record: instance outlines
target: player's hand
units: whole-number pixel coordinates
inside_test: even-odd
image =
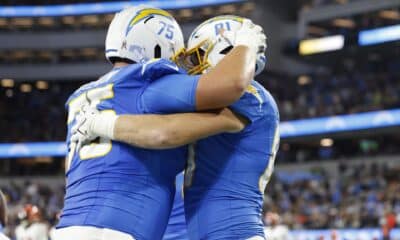
[[[84,105],[77,115],[76,118],[76,122],[74,126],[71,130],[71,142],[75,142],[76,144],[76,151],[79,151],[82,146],[83,145],[95,139],[98,136],[92,131],[92,127],[94,120],[99,113],[99,111],[98,110],[87,105]]]
[[[248,19],[244,19],[241,27],[237,32],[236,30],[235,37],[234,46],[235,46],[243,45],[249,47],[255,54],[265,52],[266,46],[267,48],[266,40],[266,36],[263,31],[262,27],[253,23],[252,21]]]
[[[87,143],[99,137],[108,139],[113,140],[114,136],[114,128],[116,121],[118,117],[114,112],[110,111],[100,112],[94,107],[88,105],[84,105],[79,112],[76,117],[76,123],[71,130],[72,135],[70,139],[72,143],[76,143],[76,151],[79,151],[82,146]]]

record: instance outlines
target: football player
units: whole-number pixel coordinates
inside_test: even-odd
[[[280,216],[276,213],[272,212],[267,212],[264,217],[264,221],[266,225],[264,229],[265,234],[269,239],[278,240],[291,240],[289,228],[285,225],[281,224],[281,220]]]
[[[220,127],[224,133],[227,128],[231,128],[229,133],[225,133],[199,140],[194,146],[195,156],[187,165],[185,176],[184,203],[189,239],[264,239],[264,234],[261,216],[264,190],[268,180],[272,172],[279,141],[279,114],[275,101],[268,91],[253,80],[239,100],[218,113],[221,117],[216,120],[215,127]],[[164,148],[173,147],[194,141],[195,126],[207,123],[197,122],[195,117],[189,114],[179,114],[163,116],[156,116],[122,115],[113,122],[113,130],[111,134],[107,133],[101,128],[97,127],[99,121],[104,121],[103,114],[92,112],[83,114],[82,130],[88,139],[98,135],[146,148]],[[206,21],[193,31],[189,39],[186,57],[191,63],[189,72],[195,74],[202,74],[212,72],[233,50],[235,37],[245,23],[245,19],[234,16],[220,16]],[[260,73],[265,65],[264,49],[256,49],[257,55],[256,73]],[[154,141],[155,136],[150,135],[155,132],[161,132],[162,141]],[[187,99],[186,104],[192,104]]]
[[[184,49],[183,37],[179,26],[170,14],[160,9],[141,6],[126,9],[116,15],[109,27],[106,42],[106,56],[115,68],[98,80],[84,85],[72,94],[66,104],[68,111],[68,129],[67,142],[69,149],[66,164],[66,174],[67,182],[64,206],[56,232],[57,240],[138,239],[161,239],[166,227],[172,206],[175,190],[175,176],[184,169],[187,151],[185,147],[162,150],[152,150],[134,147],[104,137],[114,133],[114,125],[118,115],[131,114],[163,114],[179,112],[189,112],[221,108],[231,104],[240,98],[254,74],[255,58],[256,49],[265,47],[265,37],[260,28],[247,21],[235,35],[232,51],[210,72],[197,76],[189,76],[168,59],[174,60]],[[226,110],[222,113],[187,113],[194,119],[193,132],[196,139],[222,132],[217,120],[230,112]],[[100,111],[102,120],[96,121],[94,128],[102,129],[104,134],[91,138],[84,142],[71,139],[71,133],[86,131],[80,127],[82,122],[78,112],[86,107]],[[151,125],[147,125],[154,137],[146,147],[151,148],[156,143],[165,142],[163,136],[151,130]],[[169,118],[161,119],[153,115],[144,116],[154,120],[169,121]],[[226,131],[230,131],[234,126],[230,126]]]
[[[6,200],[4,195],[2,191],[0,189],[0,240],[9,240],[9,238],[8,237],[4,235],[3,230],[7,223],[7,209]]]
[[[263,196],[267,182],[272,172],[279,141],[279,114],[276,103],[268,91],[255,81],[252,81],[241,98],[229,107],[235,114],[233,120],[246,126],[239,132],[219,134],[197,142],[195,146],[195,161],[189,162],[185,177],[185,211],[190,239],[264,239],[263,225],[261,221]],[[210,68],[215,67],[233,47],[230,36],[239,30],[243,23],[243,19],[235,16],[220,16],[206,21],[193,31],[188,42],[188,54],[198,58],[192,72],[199,74]],[[210,48],[207,43],[220,33],[224,34],[223,43],[214,48]],[[258,52],[256,74],[260,73],[265,65],[265,59],[264,52]]]
[[[16,227],[15,232],[16,240],[48,240],[49,227],[43,220],[41,211],[38,206],[30,204],[26,204],[23,209],[19,214],[20,220],[21,220],[20,224]]]

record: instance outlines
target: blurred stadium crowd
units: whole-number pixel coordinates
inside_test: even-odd
[[[389,228],[400,227],[400,169],[377,162],[371,165],[361,164],[355,166],[344,163],[340,164],[334,177],[326,168],[314,169],[303,178],[292,180],[283,178],[276,174],[267,187],[264,210],[280,214],[283,223],[293,229],[360,228],[385,226]],[[282,121],[400,108],[400,59],[392,56],[400,56],[400,46],[396,48],[388,48],[392,55],[388,59],[379,54],[380,49],[365,58],[341,52],[346,57],[329,59],[331,55],[323,56],[329,60],[328,68],[318,69],[307,74],[297,76],[279,72],[267,71],[256,78],[269,90],[278,103]],[[7,79],[0,79],[0,143],[42,141],[64,141],[66,130],[64,105],[69,95],[83,83],[93,80],[84,78],[74,81],[68,78],[25,82],[33,79]],[[24,204],[34,204],[41,210],[40,218],[51,228],[57,220],[57,215],[62,207],[64,192],[64,184],[61,177],[64,173],[62,158],[39,158],[5,159],[0,162],[0,176],[13,176],[50,175],[57,180],[48,184],[33,180],[26,181],[0,182],[0,189],[4,191],[10,203],[10,223],[7,234],[15,237],[15,228],[24,220]],[[331,136],[319,136],[314,139],[298,139],[294,141],[282,141],[276,163],[305,163],[312,160],[322,160],[326,163],[333,159],[338,161],[357,156],[365,157],[400,154],[398,134],[376,133],[372,130],[368,135],[350,134],[338,139]],[[103,48],[95,44],[70,48],[32,48],[0,49],[0,65],[6,66],[81,64],[105,63]],[[103,31],[112,18],[113,14],[31,18],[0,18],[0,32],[16,34],[49,32],[57,34],[61,30],[66,32]],[[354,40],[357,31],[394,24],[400,22],[400,15],[390,14],[400,9],[389,10],[309,23],[305,37],[317,37],[340,33]],[[179,20],[188,23],[219,14],[236,14],[249,13],[263,0],[251,5],[221,6],[214,11],[210,8],[198,9],[182,9],[175,12]],[[332,4],[343,4],[359,0],[300,0],[291,2],[297,9],[287,18],[294,19],[300,11]],[[0,5],[14,6],[82,3],[78,0],[2,0]],[[84,0],[86,4],[99,0]]]
[[[321,168],[314,169],[303,177],[292,179],[281,177],[278,173],[268,186],[264,204],[265,213],[274,212],[280,214],[282,223],[293,229],[328,229],[355,228],[386,226],[392,228],[400,225],[400,177],[396,174],[396,170],[384,164],[361,164],[354,166],[343,163],[338,165],[338,175],[333,177],[326,168]],[[0,189],[4,191],[10,204],[10,228],[8,228],[10,235],[14,235],[15,228],[19,225],[24,218],[24,206],[29,203],[39,207],[41,220],[48,225],[49,231],[57,220],[57,215],[62,207],[64,191],[64,185],[58,180],[52,183],[46,184],[33,181],[20,181],[5,185],[0,185]]]
[[[304,1],[303,1],[306,6],[308,5],[314,7],[321,6],[321,5],[338,4],[342,4],[347,3],[353,1],[360,1],[358,0],[306,0]]]
[[[26,221],[30,221],[31,219],[28,220],[29,214],[25,208],[29,204],[38,208],[34,214],[36,219],[35,220],[46,224],[49,232],[52,226],[56,224],[57,219],[57,215],[62,207],[64,192],[64,184],[62,183],[51,187],[45,184],[27,181],[25,182],[13,183],[0,186],[0,189],[4,192],[8,202],[9,212],[9,225],[6,233],[10,236],[14,237],[17,226],[26,224]]]
[[[325,116],[330,116],[342,114],[347,114],[377,110],[396,108],[400,106],[400,76],[396,70],[400,67],[393,64],[393,70],[386,72],[370,73],[366,73],[354,71],[348,71],[332,75],[300,76],[297,81],[283,81],[279,78],[271,79],[267,78],[265,82],[266,86],[278,100],[279,107],[282,120],[289,120]]]
[[[13,90],[13,88],[2,88],[0,99],[0,108],[5,110],[1,112],[0,125],[0,131],[8,134],[1,134],[1,141],[6,142],[15,141],[19,142],[30,141],[39,141],[64,140],[66,132],[65,121],[66,118],[64,105],[68,97],[78,86],[77,82],[76,84],[51,84],[50,88],[46,90],[42,90],[38,89],[34,86],[28,85],[20,85],[20,90]],[[44,126],[46,129],[42,130]]]
[[[286,181],[283,179],[272,181],[267,188],[268,195],[266,195],[265,208],[280,213],[284,223],[294,229],[325,229],[358,228],[374,227],[388,224],[392,228],[400,224],[400,178],[396,173],[396,169],[390,168],[386,165],[380,164],[349,166],[345,164],[339,164],[338,175],[333,177],[327,169],[317,169],[313,175],[308,176],[303,180],[299,179],[295,181]]]
[[[278,101],[282,121],[297,119],[337,115],[396,108],[400,107],[400,73],[395,70],[400,68],[400,64],[393,64],[388,71],[371,72],[367,73],[350,71],[329,75],[301,76],[297,79],[285,77],[272,77],[264,74],[258,78]],[[23,84],[12,87],[3,87],[0,91],[0,108],[6,110],[1,112],[0,129],[3,133],[0,138],[1,142],[14,141],[20,142],[27,141],[36,141],[65,140],[65,115],[64,104],[68,97],[82,82],[54,83],[50,82],[48,90],[37,89],[35,85]],[[42,131],[45,126],[47,131]]]
[[[64,4],[79,3],[82,1],[76,0],[26,0],[4,0],[3,2],[2,0],[2,5],[10,5],[14,6],[19,5],[47,5]],[[340,0],[304,0],[302,1],[306,4],[310,4],[314,6],[329,4],[342,3],[344,3],[348,1]],[[85,0],[85,2],[89,3],[94,2],[99,2],[96,0]],[[107,0],[110,1],[111,2],[112,0]]]

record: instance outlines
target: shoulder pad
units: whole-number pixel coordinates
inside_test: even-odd
[[[156,80],[166,75],[182,73],[186,73],[184,71],[177,66],[174,62],[164,59],[152,59],[154,60],[150,60],[142,65],[141,72],[142,77],[147,80],[150,81]]]

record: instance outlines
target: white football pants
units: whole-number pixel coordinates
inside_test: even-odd
[[[62,228],[60,229],[56,229],[55,234],[55,240],[136,240],[132,236],[126,233],[105,228],[99,228],[88,226],[73,226],[71,227]]]
[[[260,236],[255,236],[247,239],[248,240],[264,240],[266,239]]]

